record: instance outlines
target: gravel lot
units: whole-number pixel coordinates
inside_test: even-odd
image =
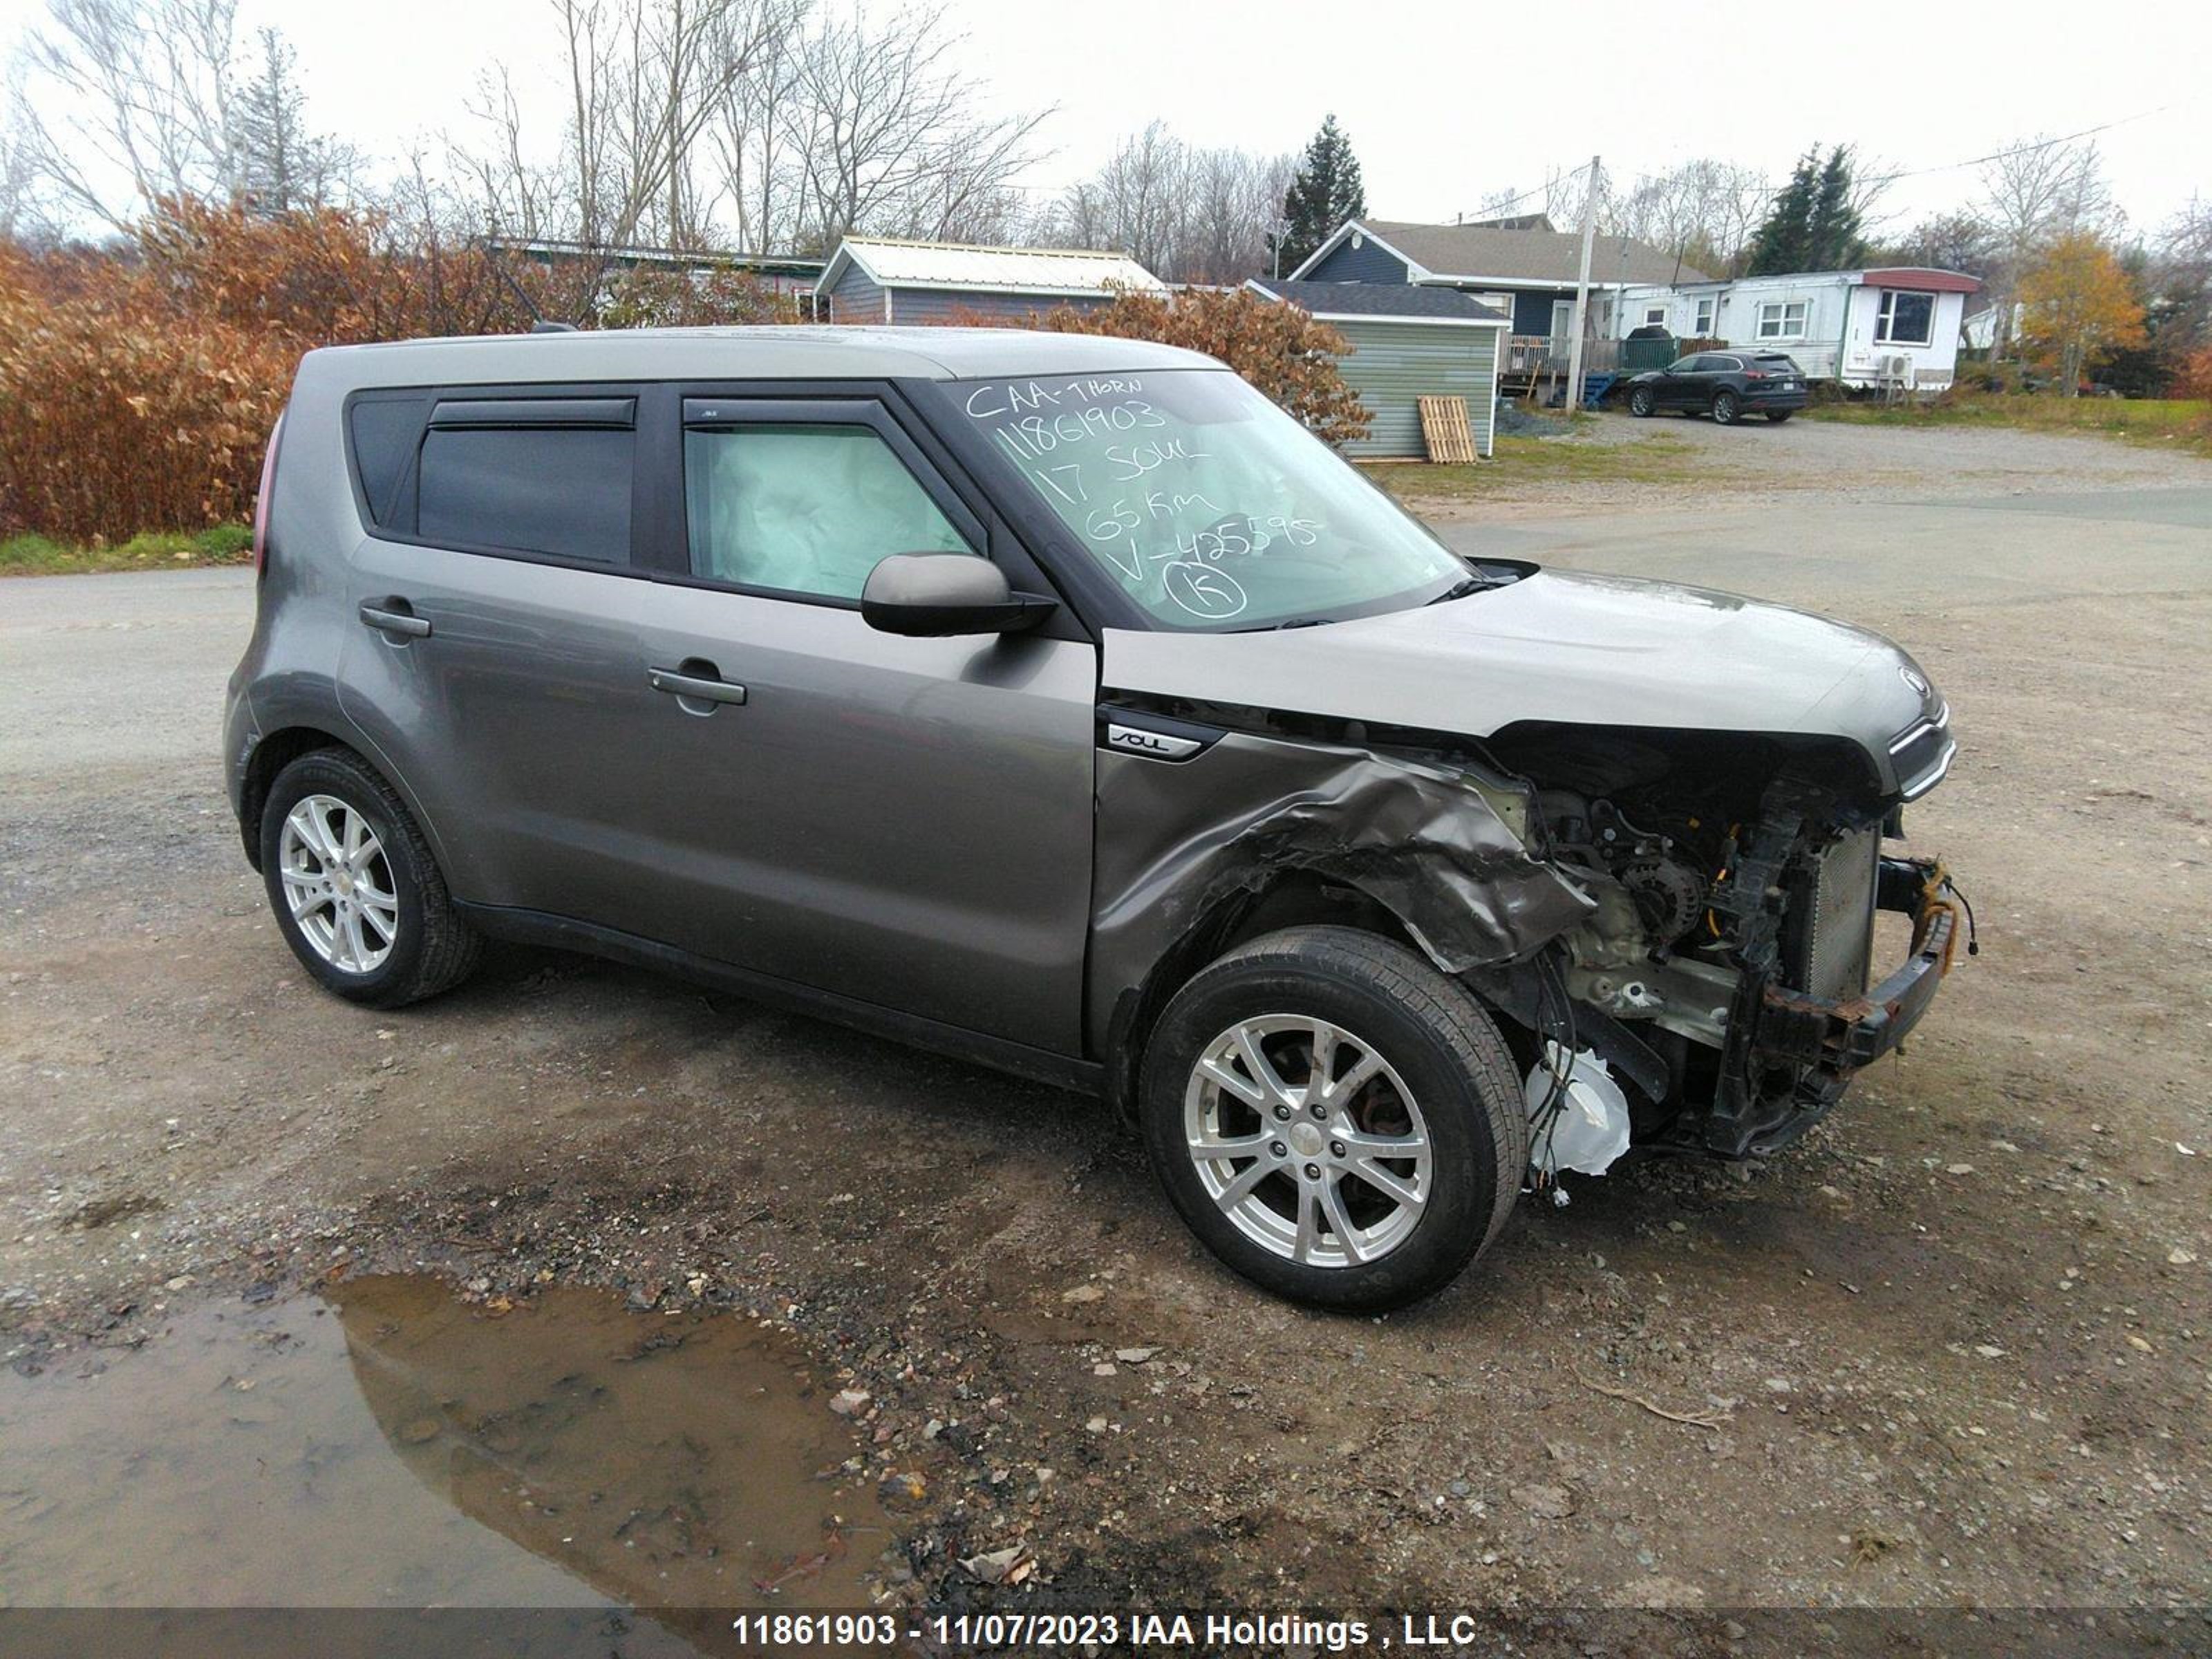
[[[397,1016],[362,1012],[316,993],[280,944],[221,796],[213,735],[222,684],[249,624],[251,575],[225,571],[26,580],[0,586],[0,1351],[59,1384],[95,1352],[160,1342],[179,1308],[368,1270],[432,1271],[490,1301],[550,1284],[612,1285],[639,1307],[739,1306],[790,1329],[828,1382],[872,1396],[858,1420],[871,1470],[921,1472],[929,1496],[902,1516],[894,1595],[939,1595],[966,1583],[957,1559],[1024,1545],[1048,1590],[1180,1601],[1645,1607],[2202,1606],[2212,1598],[2212,465],[2079,439],[1793,422],[1781,428],[1616,420],[1600,441],[1684,436],[1711,458],[1703,483],[1491,503],[1443,529],[1462,547],[1725,586],[1832,611],[1899,637],[1950,695],[1965,750],[1950,782],[1910,815],[1912,840],[1948,856],[1979,911],[1983,939],[1906,1054],[1868,1073],[1847,1108],[1790,1153],[1741,1170],[1641,1162],[1521,1214],[1480,1271],[1431,1304],[1382,1321],[1320,1318],[1260,1298],[1209,1265],[1157,1194],[1139,1155],[1085,1102],[626,970],[561,956],[501,952],[459,994]]]

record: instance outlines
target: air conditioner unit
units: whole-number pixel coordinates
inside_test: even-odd
[[[1906,355],[1887,355],[1881,359],[1881,372],[1884,378],[1908,386],[1912,383],[1914,371],[1913,361]]]

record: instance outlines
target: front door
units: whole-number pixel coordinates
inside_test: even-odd
[[[698,395],[683,399],[681,572],[653,585],[636,673],[659,684],[636,734],[659,781],[640,819],[678,877],[672,942],[690,951],[828,993],[1068,1054],[1078,1054],[1091,878],[1097,647],[1069,629],[933,639],[893,636],[869,628],[857,602],[874,562],[892,553],[948,550],[999,559],[1018,589],[1042,580],[985,506],[959,494],[884,403],[867,398],[775,400]]]
[[[1574,307],[1572,301],[1555,301],[1553,304],[1550,338],[1550,351],[1560,368],[1565,368],[1571,350]]]
[[[1657,396],[1662,407],[1684,408],[1701,396],[1698,370],[1701,358],[1692,356],[1678,360],[1667,369],[1659,384]]]

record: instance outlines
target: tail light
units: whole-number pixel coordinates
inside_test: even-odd
[[[257,580],[265,572],[269,526],[275,471],[284,416],[281,412],[266,447],[253,512],[252,545]]]
[[[1763,380],[1768,377],[1766,372],[1754,369],[1746,371],[1744,377],[1747,380],[1753,381]]]

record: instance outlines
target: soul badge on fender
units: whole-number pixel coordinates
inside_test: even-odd
[[[1109,748],[1164,761],[1179,761],[1189,758],[1204,746],[1199,740],[1119,724],[1110,724],[1108,728],[1106,742]]]

